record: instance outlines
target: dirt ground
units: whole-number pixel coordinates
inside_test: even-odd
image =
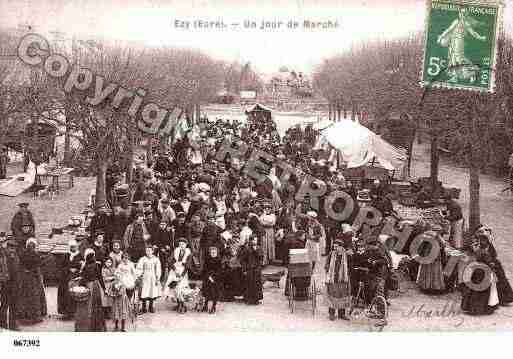
[[[171,304],[162,299],[157,302],[157,313],[141,315],[136,322],[130,326],[129,331],[164,331],[168,330],[199,331],[226,330],[245,331],[367,331],[371,328],[365,320],[354,320],[350,322],[339,320],[332,322],[328,320],[327,308],[321,294],[319,298],[319,305],[316,315],[312,315],[311,304],[307,302],[298,303],[296,312],[290,313],[287,301],[283,294],[284,277],[279,288],[274,287],[272,283],[265,283],[263,304],[258,306],[247,306],[241,303],[220,303],[216,315],[192,312],[182,315],[172,311]],[[502,307],[491,316],[473,317],[459,313],[461,296],[457,293],[437,296],[430,296],[420,293],[415,289],[411,289],[406,292],[392,298],[389,316],[389,323],[384,331],[491,331],[513,329],[513,307]],[[82,210],[86,204],[87,196],[94,185],[93,178],[77,178],[75,187],[67,190],[54,201],[46,199],[33,199],[29,193],[16,198],[0,197],[0,230],[7,229],[18,202],[28,201],[38,223],[39,232],[43,233],[43,228],[65,224],[70,216]],[[506,186],[503,180],[487,176],[481,176],[481,200],[482,222],[492,227],[495,235],[495,246],[508,276],[512,278],[513,268],[513,247],[509,241],[513,228],[513,196],[499,193]],[[21,327],[26,331],[73,331],[74,322],[61,321],[56,313],[56,301],[57,291],[56,287],[47,287],[46,291],[50,317],[38,325]],[[442,161],[440,168],[440,178],[445,185],[463,188],[460,200],[466,215],[468,210],[468,171]],[[414,154],[412,176],[429,176],[429,154],[427,145],[417,145]],[[317,266],[315,277],[324,292],[324,283],[323,263]]]

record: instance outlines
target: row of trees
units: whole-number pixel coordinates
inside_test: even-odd
[[[97,177],[96,196],[98,205],[105,203],[105,179],[108,166],[114,161],[121,160],[130,168],[135,147],[145,136],[150,144],[151,138],[138,130],[136,119],[126,113],[132,100],[125,100],[118,109],[111,106],[117,91],[113,91],[100,105],[92,106],[84,99],[93,95],[95,88],[94,82],[87,91],[62,91],[67,75],[57,80],[49,76],[38,68],[30,68],[23,64],[15,57],[4,57],[0,66],[0,134],[0,146],[7,141],[7,134],[14,129],[22,129],[30,122],[44,122],[56,124],[61,134],[65,134],[65,163],[71,166],[70,138],[76,138],[96,170]],[[128,43],[97,41],[81,41],[73,39],[65,39],[62,33],[51,44],[53,52],[63,54],[71,64],[77,64],[104,78],[104,87],[111,83],[116,83],[130,91],[144,89],[144,103],[153,102],[170,111],[176,109],[181,117],[193,120],[200,116],[200,106],[210,101],[222,84],[226,65],[199,51],[169,47],[147,48]],[[0,33],[2,53],[16,54],[16,48],[20,37],[11,33]]]
[[[470,216],[469,223],[471,230],[479,224],[480,217],[479,204],[479,171],[492,169],[502,174],[507,166],[507,159],[513,148],[513,40],[503,33],[499,39],[497,65],[495,69],[496,81],[496,93],[486,94],[444,89],[421,89],[419,83],[423,52],[423,38],[419,33],[401,39],[363,44],[337,56],[327,59],[318,66],[314,75],[314,85],[328,101],[333,119],[341,119],[343,113],[350,111],[353,118],[363,109],[367,110],[375,123],[386,126],[391,114],[398,114],[404,124],[403,132],[421,129],[430,135],[432,152],[432,181],[437,182],[439,147],[448,149],[452,158],[467,166],[470,171]]]

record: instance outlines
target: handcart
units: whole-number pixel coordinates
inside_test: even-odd
[[[313,275],[312,264],[308,258],[306,250],[290,250],[290,262],[288,268],[288,284],[287,282],[289,297],[289,308],[292,314],[296,308],[296,304],[298,296],[298,289],[296,285],[297,280],[303,280],[310,283],[306,289],[306,297],[305,301],[310,301],[313,316],[315,316],[317,305],[317,291],[315,279]]]

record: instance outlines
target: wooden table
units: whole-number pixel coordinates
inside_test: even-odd
[[[59,178],[64,176],[68,176],[68,185],[71,189],[74,185],[74,173],[73,175],[74,168],[63,168],[49,171],[45,174],[37,174],[35,181],[37,185],[41,185],[41,178],[51,178],[51,183],[55,191],[60,191],[60,185]]]

